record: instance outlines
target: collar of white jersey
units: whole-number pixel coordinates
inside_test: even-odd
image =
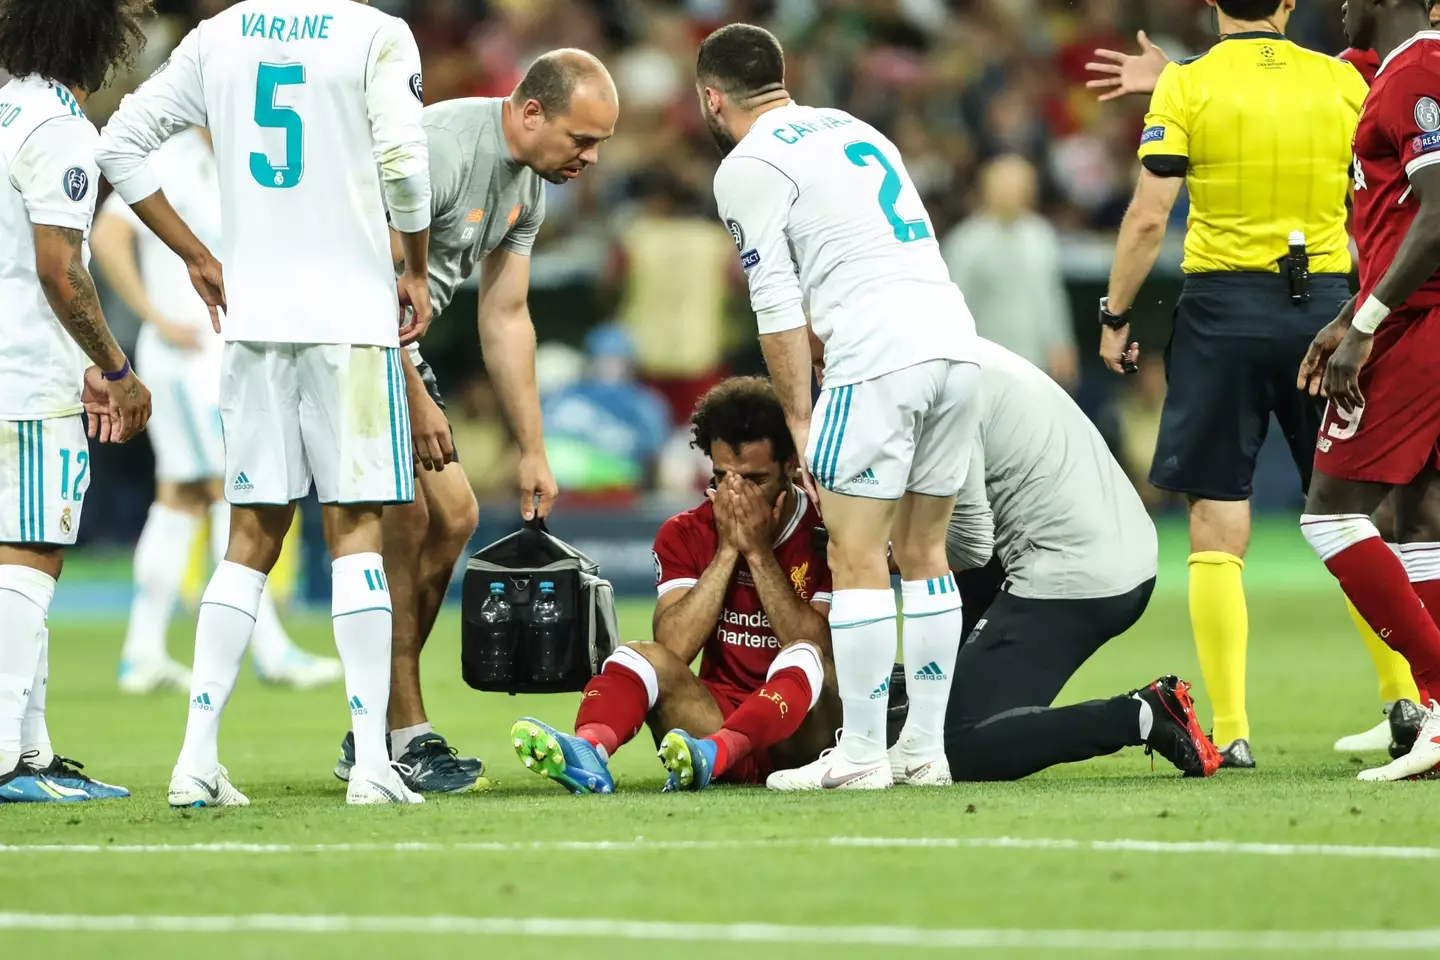
[[[795,508],[791,516],[780,534],[772,545],[777,548],[785,543],[795,532],[807,511],[809,502],[807,494],[802,487],[795,485],[793,489],[795,494]]]
[[[758,128],[767,123],[782,112],[800,108],[800,104],[792,97],[788,102],[772,108],[758,116],[745,136],[741,138],[740,142],[744,142]]]
[[[1376,72],[1377,77],[1394,58],[1400,53],[1418,41],[1425,40],[1431,40],[1440,41],[1440,30],[1427,29],[1420,31],[1402,43],[1389,53],[1380,64]]]

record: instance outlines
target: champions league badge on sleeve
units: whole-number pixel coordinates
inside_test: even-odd
[[[88,191],[89,181],[88,175],[83,168],[77,166],[68,169],[64,174],[63,187],[66,194],[72,201],[79,202],[84,199]]]
[[[1417,125],[1420,130],[1427,133],[1440,131],[1440,106],[1435,99],[1425,95],[1417,101],[1414,110],[1414,118]]]
[[[419,101],[423,103],[423,83],[421,74],[417,72],[410,77],[409,82],[409,88],[413,96]]]

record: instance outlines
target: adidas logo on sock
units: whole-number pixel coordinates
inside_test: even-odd
[[[931,661],[914,673],[913,680],[920,681],[932,680],[937,681],[946,679],[946,674],[938,665],[938,663]]]
[[[888,677],[881,682],[881,683],[870,695],[871,700],[886,698],[888,697],[890,682]]]
[[[860,475],[855,478],[852,482],[861,484],[874,485],[878,485],[878,481],[875,476],[872,468],[866,468]]]
[[[349,701],[349,705],[351,710],[352,716],[360,716],[368,714],[368,709],[365,708],[358,696],[352,696]]]
[[[242,470],[236,477],[232,486],[233,490],[238,491],[248,491],[253,490],[253,485]]]
[[[191,704],[192,709],[195,709],[213,712],[214,708],[208,693],[202,693],[192,699]]]

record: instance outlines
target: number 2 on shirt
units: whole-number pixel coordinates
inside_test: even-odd
[[[292,188],[298,184],[303,174],[304,136],[302,119],[293,108],[275,104],[277,89],[281,86],[304,84],[306,71],[301,63],[282,64],[262,63],[258,66],[254,120],[260,127],[284,130],[285,136],[285,160],[282,166],[275,166],[264,152],[252,152],[249,159],[251,176],[262,186],[270,188]]]
[[[847,157],[855,166],[866,167],[872,159],[885,173],[878,196],[880,207],[893,229],[895,238],[901,243],[930,238],[931,234],[928,226],[923,220],[905,221],[897,211],[895,206],[899,199],[903,185],[898,173],[878,148],[869,142],[855,142],[846,146],[845,151]]]

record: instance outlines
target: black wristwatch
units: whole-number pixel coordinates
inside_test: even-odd
[[[1124,315],[1119,315],[1111,312],[1108,307],[1108,297],[1101,297],[1099,303],[1099,321],[1101,325],[1113,329],[1120,329],[1128,325],[1128,321]]]

